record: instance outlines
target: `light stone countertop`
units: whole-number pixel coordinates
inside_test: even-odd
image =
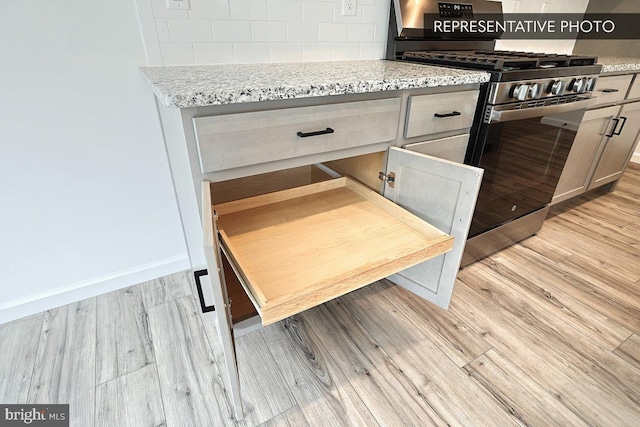
[[[601,71],[602,74],[607,73],[619,72],[632,71],[640,71],[640,58],[620,57],[598,57],[598,64],[601,64],[603,67]]]
[[[322,96],[458,85],[489,82],[489,74],[482,71],[471,71],[385,60],[359,61],[240,64],[140,67],[141,72],[163,105],[172,108],[179,108]]]

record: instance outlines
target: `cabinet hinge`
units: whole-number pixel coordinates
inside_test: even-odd
[[[379,172],[379,174],[378,178],[383,181],[386,181],[389,186],[389,187],[394,188],[395,184],[395,173],[393,172],[386,174],[383,172]]]

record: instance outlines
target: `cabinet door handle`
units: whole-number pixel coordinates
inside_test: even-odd
[[[436,113],[435,112],[434,117],[439,118],[443,118],[457,116],[461,115],[461,113],[457,111],[452,111],[454,112],[443,114]]]
[[[212,312],[210,311],[215,311],[215,305],[207,306],[205,303],[202,287],[201,276],[208,275],[208,271],[206,269],[202,270],[194,271],[194,277],[198,294],[200,306],[203,313]]]
[[[619,92],[619,89],[609,88],[607,89],[602,89],[601,91],[605,93],[614,93]]]
[[[330,134],[336,132],[331,128],[328,127],[324,130],[317,131],[305,133],[298,131],[296,135],[302,138],[320,135],[326,134]]]
[[[613,135],[620,135],[627,121],[627,117],[621,116],[620,119],[622,119],[622,123],[619,130],[618,131],[613,133]]]
[[[610,133],[609,134],[605,134],[606,137],[612,137],[616,134],[614,132],[618,125],[619,121],[619,119],[617,118],[612,118],[611,121],[614,122],[614,126],[612,128]]]

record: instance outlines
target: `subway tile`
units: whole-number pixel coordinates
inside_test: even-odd
[[[213,36],[216,43],[221,42],[251,42],[251,26],[249,21],[212,21]]]
[[[358,60],[360,57],[360,43],[334,43],[332,46],[333,53],[332,60]]]
[[[268,4],[268,21],[302,22],[302,1],[270,1]]]
[[[304,43],[303,46],[303,61],[327,61],[332,59],[332,43]]]
[[[315,2],[304,2],[303,7],[303,22],[324,22],[328,23],[333,22],[334,12],[334,4],[322,2],[323,3]]]
[[[190,10],[188,11],[190,19],[199,19],[222,20],[229,19],[230,15],[229,8],[229,4],[228,0],[190,0]]]
[[[188,19],[188,10],[180,10],[168,9],[167,5],[166,0],[151,0],[154,18],[179,19]]]
[[[361,7],[362,15],[362,23],[383,24],[389,24],[389,15],[390,11],[388,5],[378,5],[374,6],[368,5],[364,5]]]
[[[197,42],[209,42],[213,41],[212,36],[211,24],[209,20],[195,20],[167,20],[170,35],[172,43]]]
[[[287,35],[287,42],[317,42],[319,35],[319,23],[286,23]]]
[[[195,59],[193,51],[193,45],[190,43],[161,43],[160,46],[164,65],[186,65],[195,64]]]
[[[161,43],[170,43],[171,41],[168,24],[166,19],[156,19],[155,22],[158,41]]]
[[[197,64],[235,63],[233,45],[230,43],[196,43],[193,45],[195,58]]]
[[[348,24],[348,42],[373,42],[374,38],[374,32],[375,26],[372,24]]]
[[[269,62],[270,58],[270,47],[268,43],[235,43],[233,44],[235,59],[235,63],[252,63]]]
[[[266,21],[268,18],[267,0],[229,0],[230,12],[230,18],[233,20],[253,20]]]
[[[253,42],[286,42],[287,38],[286,33],[286,24],[279,22],[251,22],[251,33]]]
[[[360,43],[360,59],[365,60],[373,59],[371,60],[379,59],[383,59],[385,55],[385,43]]]
[[[386,43],[388,35],[388,24],[375,24],[374,38],[373,42],[381,42]]]
[[[271,62],[297,62],[303,60],[303,56],[302,43],[270,43],[270,50]]]
[[[348,41],[348,25],[346,24],[320,23],[319,26],[318,40],[321,42],[344,42]]]

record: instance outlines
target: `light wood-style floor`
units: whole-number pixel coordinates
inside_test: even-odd
[[[237,347],[246,413],[242,426],[425,426],[429,425],[494,426],[640,426],[640,166],[633,165],[613,194],[585,196],[554,209],[540,234],[461,271],[449,311],[440,310],[387,282],[377,283],[309,311],[238,339]],[[72,426],[214,426],[233,425],[216,362],[220,356],[213,323],[202,319],[195,306],[187,273],[180,273],[0,326],[0,403],[70,403]]]

